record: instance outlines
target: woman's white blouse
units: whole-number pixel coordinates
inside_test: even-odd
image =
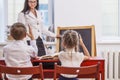
[[[18,22],[20,22],[24,24],[26,27],[28,32],[28,25],[31,27],[33,34],[36,40],[39,36],[42,38],[42,33],[48,36],[54,37],[57,36],[53,33],[49,31],[47,30],[49,29],[44,28],[43,25],[41,18],[41,17],[38,11],[36,9],[37,18],[31,11],[29,12],[27,11],[25,15],[23,12],[21,12],[19,13],[18,18]]]

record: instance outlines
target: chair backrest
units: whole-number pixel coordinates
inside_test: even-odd
[[[9,67],[4,65],[0,65],[0,73],[10,74],[17,75],[26,75],[35,74],[39,74],[41,78],[41,80],[45,79],[44,78],[43,72],[42,63],[40,63],[39,66],[27,67]]]
[[[94,79],[98,80],[99,76],[99,67],[100,63],[98,63],[94,65],[87,66],[77,67],[64,67],[59,65],[58,66],[56,62],[55,64],[55,69],[54,76],[54,80],[56,80],[58,75],[63,74],[68,74],[77,75],[75,74],[79,75],[76,77],[81,78],[87,78],[85,77],[90,78],[96,78]]]

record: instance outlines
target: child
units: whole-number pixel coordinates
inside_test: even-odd
[[[66,30],[68,31],[65,31],[62,37],[62,46],[64,47],[64,51],[61,51],[59,55],[58,56],[61,63],[61,66],[72,67],[80,67],[80,63],[81,64],[83,60],[88,59],[89,59],[89,55],[90,56],[88,51],[83,42],[82,39],[76,31],[70,30]],[[77,75],[62,74],[61,75],[59,78],[59,80],[77,80]],[[82,47],[85,55],[84,57],[83,53],[78,52],[79,50],[78,51],[79,42]]]
[[[6,66],[17,67],[29,67],[27,66],[31,67],[32,65],[31,61],[31,57],[36,57],[38,49],[37,51],[36,42],[37,41],[35,41],[33,36],[32,33],[30,26],[29,27],[29,34],[26,33],[26,29],[24,25],[21,23],[16,23],[12,25],[10,31],[11,36],[13,37],[14,41],[3,48],[3,52],[5,59]],[[7,78],[10,80],[29,80],[27,79],[31,78],[32,75],[9,75],[8,73]],[[28,46],[26,42],[25,40],[24,42],[24,38],[26,37],[27,34],[31,39],[31,46]]]

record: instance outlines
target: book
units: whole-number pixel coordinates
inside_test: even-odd
[[[61,53],[51,53],[53,54],[49,54],[38,57],[42,60],[54,59],[58,59],[58,55]]]

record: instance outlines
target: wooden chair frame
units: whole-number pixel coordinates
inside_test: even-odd
[[[100,66],[100,63],[94,65],[90,65],[90,66],[83,66],[83,67],[64,67],[59,65],[57,65],[57,63],[55,63],[54,80],[56,80],[59,74],[60,75],[60,74],[72,74],[72,75],[78,75],[77,78],[85,78],[86,76],[88,76],[88,78],[95,78],[96,80],[99,80],[100,79],[100,76],[99,76],[99,66]],[[85,76],[85,77],[84,76]]]
[[[42,65],[42,63],[40,63],[39,66],[27,67],[8,67],[4,65],[0,65],[0,73],[8,74],[17,75],[26,75],[35,74],[39,74],[41,78],[41,80],[44,80],[43,70]]]

